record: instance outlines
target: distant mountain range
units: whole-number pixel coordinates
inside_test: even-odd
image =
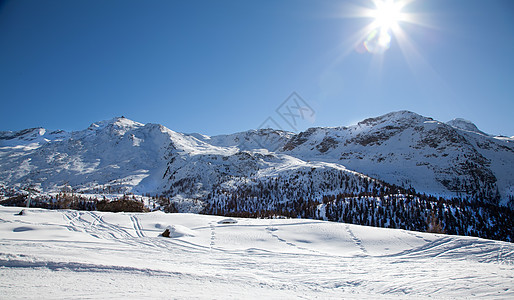
[[[394,185],[439,197],[459,197],[468,201],[477,201],[514,207],[514,138],[487,135],[467,120],[457,119],[445,123],[407,111],[400,111],[361,121],[356,125],[346,127],[314,128],[298,133],[269,129],[253,130],[227,135],[211,136],[179,133],[157,124],[142,124],[122,117],[94,123],[85,130],[73,132],[53,131],[37,128],[11,132],[0,132],[0,187],[4,190],[33,191],[42,193],[57,192],[67,189],[90,194],[113,193],[159,194],[178,199],[194,199],[200,202],[227,197],[232,190],[280,189],[291,188],[287,194],[280,194],[281,201],[295,201],[308,197],[320,199],[327,194],[369,192],[387,185]]]

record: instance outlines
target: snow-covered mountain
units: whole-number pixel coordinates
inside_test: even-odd
[[[122,117],[95,123],[85,130],[74,132],[53,131],[37,128],[13,132],[0,132],[0,187],[37,190],[46,192],[59,191],[67,187],[90,193],[147,193],[201,200],[237,189],[249,189],[280,181],[279,189],[294,187],[295,192],[287,194],[293,197],[303,197],[307,191],[314,197],[321,197],[323,193],[357,193],[380,187],[383,182],[414,188],[419,192],[448,196],[460,196],[503,204],[514,203],[514,139],[506,137],[493,137],[482,132],[471,122],[459,119],[444,123],[406,111],[400,111],[365,120],[351,127],[312,128],[298,134],[270,129],[254,130],[234,134],[209,137],[201,134],[186,134],[175,132],[157,124],[141,124]]]
[[[45,191],[59,190],[66,185],[78,190],[100,190],[113,188],[140,191],[155,188],[160,185],[165,162],[164,158],[170,146],[172,139],[183,136],[170,131],[159,125],[153,124],[144,125],[124,118],[117,118],[112,120],[94,123],[85,130],[71,133],[55,132],[48,133],[43,129],[32,129],[23,134],[9,132],[0,134],[0,176],[4,184],[10,186],[28,186]]]
[[[451,120],[445,123],[455,128],[463,130],[480,134],[484,135],[488,135],[487,134],[479,130],[475,124],[468,120],[467,120],[460,118],[456,118],[452,120]]]
[[[7,187],[27,188],[48,192],[61,190],[68,187],[80,192],[91,193],[141,193],[163,194],[191,199],[205,198],[212,190],[214,185],[227,187],[253,180],[262,177],[293,176],[301,171],[315,169],[326,169],[330,172],[339,173],[344,172],[356,178],[367,178],[340,165],[321,162],[307,162],[288,155],[271,152],[265,149],[244,150],[267,144],[269,148],[282,146],[295,134],[268,130],[254,131],[226,136],[210,137],[177,133],[157,124],[142,124],[123,118],[116,118],[111,120],[95,123],[85,130],[71,133],[60,132],[50,133],[41,128],[15,132],[0,132],[0,172],[1,184]]]
[[[400,111],[364,120],[353,126],[330,128],[312,128],[293,137],[283,148],[283,152],[293,156],[314,161],[320,160],[342,164],[348,168],[391,183],[403,186],[411,186],[419,191],[437,195],[461,196],[490,201],[496,204],[501,198],[503,204],[511,200],[514,193],[514,139],[495,137],[483,133],[471,122],[458,119],[451,121],[446,124],[408,111]]]

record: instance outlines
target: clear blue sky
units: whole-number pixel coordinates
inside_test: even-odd
[[[275,110],[294,90],[316,111],[316,121],[299,123],[298,130],[313,126],[345,126],[365,118],[405,109],[443,121],[458,117],[472,120],[484,132],[514,136],[514,0],[414,0],[402,11],[417,16],[426,26],[399,22],[413,48],[403,53],[397,37],[393,36],[389,49],[381,54],[357,51],[352,47],[353,35],[373,20],[362,18],[348,18],[356,5],[374,7],[370,1],[316,1],[312,0],[206,1],[121,1],[16,0],[0,2],[0,130],[15,130],[39,126],[51,129],[81,130],[93,122],[123,115],[136,121],[158,123],[179,132],[199,132],[211,135],[236,132],[256,128],[269,116],[278,119]]]

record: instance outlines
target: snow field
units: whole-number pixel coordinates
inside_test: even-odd
[[[26,209],[24,215],[17,215],[21,208],[0,207],[0,298],[13,299],[39,297],[57,299],[125,298],[180,299],[237,299],[246,298],[295,299],[300,298],[347,299],[378,298],[382,299],[413,298],[479,298],[514,299],[514,244],[470,237],[450,236],[300,219],[234,219],[236,223],[224,223],[225,217],[188,214],[138,213],[113,213],[61,210]],[[158,237],[167,227],[171,230],[173,238]]]

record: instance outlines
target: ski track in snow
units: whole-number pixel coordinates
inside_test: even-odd
[[[209,248],[211,252],[212,250],[215,246],[216,235],[214,222],[210,222],[209,225],[210,231],[211,237],[210,235],[210,239]]]
[[[82,216],[86,216],[86,215],[90,216],[93,220],[91,224],[91,226],[96,232],[101,233],[104,231],[108,231],[110,238],[115,239],[119,238],[118,235],[122,237],[128,237],[132,236],[125,231],[123,230],[118,226],[115,226],[106,222],[99,216],[95,213],[93,212],[89,212],[89,214],[85,214]]]
[[[408,231],[404,231],[408,234],[412,236],[422,240],[426,242],[427,243],[433,242],[431,240],[427,239],[422,236],[421,236],[415,232]]]
[[[132,222],[134,229],[138,237],[144,237],[145,235],[141,225],[140,224],[138,218],[134,215],[133,214],[130,218]]]
[[[306,298],[352,299],[373,298],[387,299],[410,298],[475,298],[514,299],[514,244],[468,237],[440,235],[317,221],[292,219],[280,220],[238,219],[235,224],[217,225],[223,217],[185,214],[138,213],[107,213],[82,211],[29,209],[25,216],[14,216],[20,209],[0,207],[0,295],[10,299],[39,297],[44,298],[200,298],[204,299],[237,298]],[[178,235],[174,238],[158,237],[164,226],[173,226]]]
[[[352,230],[351,230],[349,225],[345,225],[346,230],[352,239],[352,240],[355,244],[362,252],[364,255],[368,255],[368,251],[366,249],[363,245],[362,241],[358,238],[355,235]]]
[[[273,226],[271,222],[270,224],[267,228],[266,226],[266,231],[275,239],[281,243],[283,243],[288,246],[292,247],[305,252],[309,252],[317,254],[322,254],[321,252],[303,247],[299,246],[296,244],[292,242],[279,237],[276,232],[278,230],[274,227]]]

